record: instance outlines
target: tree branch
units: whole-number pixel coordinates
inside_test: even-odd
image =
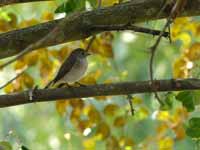
[[[83,87],[60,88],[54,89],[39,89],[26,91],[22,92],[3,95],[0,95],[0,107],[5,107],[18,105],[23,104],[39,102],[43,102],[59,100],[65,99],[80,98],[92,97],[99,96],[107,96],[122,95],[154,92],[154,90],[152,86],[151,81],[138,81],[136,82],[126,82],[109,84],[91,85]],[[200,79],[186,79],[178,80],[173,79],[169,80],[155,80],[154,82],[157,88],[157,92],[173,91],[190,90],[195,90],[200,89]]]
[[[29,45],[37,41],[49,33],[53,29],[55,28],[60,21],[64,21],[64,25],[59,30],[59,31],[51,41],[45,42],[37,48],[45,47],[71,41],[83,39],[101,32],[103,32],[102,30],[97,28],[94,30],[92,30],[92,27],[111,25],[123,25],[131,22],[132,23],[141,22],[168,17],[169,13],[167,9],[161,12],[160,13],[159,18],[157,18],[157,14],[162,6],[163,2],[162,0],[135,0],[130,2],[122,3],[113,6],[85,12],[74,14],[62,19],[56,20],[26,28],[12,31],[6,33],[0,34],[0,58],[8,57],[16,54],[20,52],[24,49]],[[200,0],[190,0],[187,4],[185,8],[183,13],[178,16],[192,16],[200,14]]]
[[[32,2],[45,1],[51,1],[49,0],[0,0],[0,6],[3,6],[17,3],[23,3]]]

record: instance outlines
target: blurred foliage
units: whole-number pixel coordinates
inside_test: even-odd
[[[95,149],[100,150],[106,149],[111,150],[115,149],[136,150],[191,150],[195,149],[195,142],[199,140],[200,133],[199,105],[200,91],[184,91],[182,92],[170,92],[159,95],[165,102],[163,106],[159,106],[153,96],[149,94],[134,95],[131,101],[135,112],[134,116],[131,116],[131,112],[128,100],[125,96],[110,97],[100,96],[92,98],[61,100],[54,103],[39,103],[0,109],[0,116],[1,126],[0,135],[1,140],[0,145],[0,149],[10,150],[11,149],[21,149],[23,150],[35,148],[39,150],[47,149],[58,150],[63,150],[67,149],[72,150],[80,149],[91,150]],[[128,31],[121,32],[105,32],[97,35],[93,43],[90,50],[94,55],[90,56],[89,60],[89,68],[85,77],[79,82],[85,84],[112,83],[112,82],[145,80],[149,79],[148,67],[149,59],[149,47],[157,40],[150,35]],[[199,78],[200,71],[199,67],[200,63],[200,28],[199,17],[185,18],[176,18],[171,26],[171,35],[172,43],[167,39],[163,39],[157,51],[155,62],[155,71],[156,79],[163,78]],[[90,39],[91,38],[46,48],[43,48],[32,52],[20,59],[12,65],[0,71],[0,83],[5,83],[17,73],[25,69],[25,73],[3,89],[1,93],[11,93],[21,91],[32,88],[36,85],[42,88],[54,77],[59,67],[72,50],[78,47],[86,48]],[[87,10],[96,9],[98,1],[94,0],[60,0],[52,2],[40,2],[32,4],[23,4],[4,7],[0,9],[0,32],[6,32],[11,30],[23,28],[52,20],[58,18],[61,12],[69,13]],[[153,21],[138,24],[149,28],[161,29],[165,23],[165,19],[158,21]],[[118,0],[102,0],[102,7],[106,7],[118,3]]]

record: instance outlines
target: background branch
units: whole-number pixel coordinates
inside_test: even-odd
[[[31,90],[22,92],[3,95],[0,95],[0,107],[5,107],[18,105],[23,104],[38,102],[52,101],[65,99],[78,98],[82,98],[100,96],[126,95],[128,94],[145,93],[154,92],[154,90],[152,86],[151,81],[139,81],[135,82],[125,82],[109,84],[92,85],[83,87],[62,88],[52,89]],[[191,90],[195,90],[200,89],[200,79],[188,79],[178,80],[172,79],[170,80],[156,80],[155,79],[154,84],[157,88],[157,92],[172,91]],[[32,95],[32,101],[30,101],[30,92]]]
[[[59,30],[59,34],[56,34],[55,37],[39,46],[33,49],[50,46],[66,42],[83,39],[92,35],[94,35],[100,32],[104,32],[101,29],[91,30],[93,26],[106,25],[124,25],[122,24],[141,22],[152,20],[163,18],[167,18],[170,12],[164,11],[161,12],[158,18],[156,14],[159,12],[162,6],[163,2],[162,0],[135,0],[130,2],[122,3],[118,4],[111,7],[108,7],[86,12],[79,13],[70,15],[65,18],[44,23],[40,24],[30,27],[22,29],[11,31],[6,33],[0,34],[0,58],[8,57],[16,54],[20,52],[24,49],[29,45],[37,41],[52,31],[59,22],[64,20],[64,25]],[[200,0],[190,0],[187,4],[185,8],[183,13],[178,16],[192,16],[200,14]]]

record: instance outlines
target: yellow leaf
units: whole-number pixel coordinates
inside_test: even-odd
[[[116,111],[119,110],[119,106],[118,106],[115,104],[108,104],[104,109],[104,114],[110,116],[114,116]]]
[[[122,147],[130,146],[134,146],[134,143],[132,139],[128,137],[127,137],[124,136],[120,137],[119,141],[119,145]]]
[[[157,116],[156,115],[157,120],[164,121],[168,121],[170,119],[170,115],[168,111],[158,111]]]
[[[90,108],[88,112],[88,117],[91,123],[96,123],[100,122],[101,118],[99,111],[93,106],[90,106]]]
[[[14,90],[13,84],[9,84],[4,88],[4,92],[7,93],[12,93]]]
[[[91,123],[89,120],[77,120],[78,122],[78,128],[82,133],[86,128],[90,128],[92,124]]]
[[[29,74],[25,73],[23,75],[22,74],[20,78],[22,83],[28,88],[32,88],[34,84],[34,80],[33,79]]]
[[[24,63],[25,63],[29,66],[35,65],[38,61],[39,56],[37,55],[39,55],[38,51],[34,51],[28,54],[24,57],[23,56]]]
[[[176,135],[176,138],[177,140],[181,140],[185,138],[186,137],[185,128],[184,130],[183,126],[177,126],[174,128],[173,129]]]
[[[117,127],[123,127],[124,126],[126,122],[126,118],[124,116],[121,116],[117,117],[114,121],[114,126]]]
[[[74,108],[78,108],[82,109],[84,106],[84,101],[81,99],[71,99],[73,100],[69,100],[70,105]]]
[[[47,12],[47,11],[43,13],[41,19],[45,21],[49,21],[54,19],[54,14],[50,12]]]
[[[15,63],[14,68],[16,70],[21,70],[27,66],[27,65],[23,60],[19,60]]]
[[[58,100],[60,101],[56,101],[56,109],[58,113],[62,116],[64,115],[66,111],[66,107],[68,104],[68,100]]]
[[[96,142],[95,138],[91,138],[87,139],[83,141],[83,145],[85,149],[86,150],[94,150],[95,148]]]
[[[96,135],[97,139],[102,140],[106,139],[110,134],[110,127],[104,122],[102,122],[98,124],[96,133],[95,137]]]
[[[117,2],[120,0],[102,0],[102,6],[106,6],[104,7],[109,6],[119,3]]]
[[[188,75],[187,65],[188,61],[185,57],[182,57],[176,60],[175,61],[175,62],[173,66],[173,77],[176,78],[186,78]]]
[[[73,109],[70,116],[70,120],[75,123],[76,122],[79,120],[82,112],[83,111],[79,108],[73,108]]]
[[[107,142],[106,145],[106,149],[109,150],[120,150],[119,143],[115,137],[111,135],[106,141]]]
[[[190,35],[188,34],[190,33],[184,32],[180,33],[177,37],[177,39],[181,40],[183,44],[183,47],[188,47],[191,43],[192,40]]]
[[[141,104],[143,103],[143,100],[139,97],[133,97],[132,102],[134,104],[138,104],[136,105]]]
[[[200,43],[196,43],[192,44],[190,48],[188,50],[186,54],[187,58],[192,61],[199,60],[200,58]]]
[[[162,138],[159,142],[159,150],[173,150],[174,148],[173,149],[174,143],[173,139],[169,137],[164,137],[166,138]]]

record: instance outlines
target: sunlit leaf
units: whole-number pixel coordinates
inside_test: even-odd
[[[173,150],[174,149],[173,146],[174,148],[174,143],[173,139],[169,137],[165,137],[165,138],[160,139],[159,144],[159,150]]]
[[[86,150],[90,150],[95,149],[96,141],[96,139],[94,138],[89,138],[87,139],[86,139],[83,141],[83,145],[85,149]]]
[[[9,142],[5,141],[0,141],[0,150],[12,150],[12,146]]]

